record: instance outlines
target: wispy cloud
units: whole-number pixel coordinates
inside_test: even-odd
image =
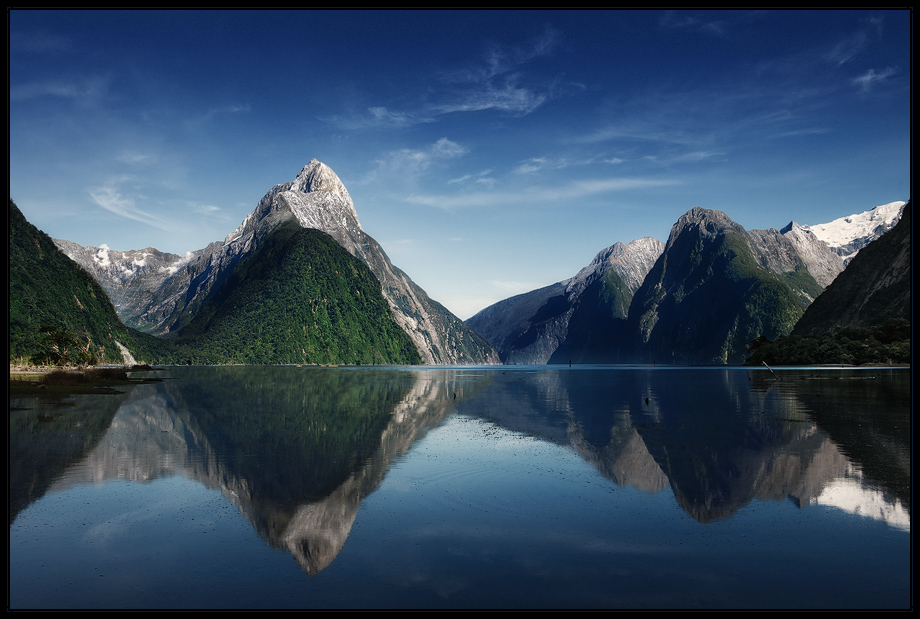
[[[188,208],[193,211],[199,214],[212,215],[216,213],[221,212],[221,208],[215,205],[208,204],[204,204],[193,202],[188,202]]]
[[[406,199],[409,203],[431,206],[447,210],[453,210],[458,208],[504,206],[511,204],[545,202],[559,203],[590,196],[614,192],[665,186],[679,184],[677,180],[669,179],[620,178],[592,179],[571,181],[561,185],[529,187],[527,191],[507,192],[475,192],[463,194],[438,195],[428,194],[414,194]]]
[[[556,44],[557,36],[554,30],[548,30],[524,47],[494,45],[476,62],[464,68],[442,72],[437,78],[438,86],[432,86],[424,95],[424,99],[409,109],[395,110],[384,105],[371,106],[359,114],[333,116],[323,119],[346,129],[395,128],[434,122],[442,115],[496,110],[515,116],[526,116],[560,94],[581,87],[575,84],[563,84],[557,79],[545,80],[541,78],[528,80],[528,74],[523,70],[526,64],[538,58],[550,55]]]
[[[131,151],[127,151],[116,157],[118,161],[132,165],[147,165],[156,163],[157,159],[156,155]]]
[[[499,80],[492,80],[466,92],[462,93],[449,102],[433,106],[431,110],[435,115],[440,115],[461,112],[473,112],[494,109],[520,116],[524,116],[531,113],[548,101],[550,97],[549,91],[538,91],[533,88],[519,86],[520,76],[515,74],[507,76]]]
[[[726,153],[711,151],[696,151],[687,153],[677,156],[672,159],[673,162],[697,162],[716,157],[722,157]]]
[[[691,14],[686,12],[670,11],[666,11],[659,21],[659,26],[663,28],[672,29],[689,29],[710,35],[717,36],[722,36],[725,34],[726,20],[722,19],[713,19],[714,13],[699,13]]]
[[[550,55],[557,42],[557,35],[553,30],[548,30],[525,47],[492,46],[481,63],[468,68],[442,74],[441,82],[452,87],[443,97],[448,100],[430,106],[435,115],[459,112],[471,112],[494,109],[520,116],[530,114],[553,97],[555,82],[524,85],[525,77],[520,68],[535,59]]]
[[[90,190],[90,196],[97,205],[116,215],[152,226],[167,231],[173,231],[175,227],[167,222],[137,207],[134,199],[126,196],[118,189],[118,181],[111,181],[105,185]]]
[[[404,177],[413,177],[423,172],[436,162],[452,159],[467,154],[467,149],[461,145],[444,137],[428,147],[421,149],[411,149],[407,148],[386,152],[376,160],[374,170],[364,179],[364,183],[376,180],[380,175],[393,174],[398,174]],[[465,181],[462,177],[454,180],[459,183]]]
[[[448,185],[463,184],[472,180],[474,183],[491,187],[495,185],[495,179],[489,176],[492,172],[492,169],[487,169],[474,174],[466,174],[460,177],[448,180]]]
[[[36,53],[58,53],[71,51],[72,47],[72,43],[70,39],[65,37],[43,33],[37,33],[9,32],[9,48],[11,52]]]
[[[786,131],[784,132],[769,136],[768,139],[774,139],[800,136],[805,135],[821,135],[829,133],[831,130],[827,128],[817,127],[810,128],[806,128]]]
[[[552,159],[544,157],[536,157],[521,162],[515,167],[514,172],[520,174],[531,174],[546,170],[566,168],[569,164],[565,158],[556,158]]]
[[[395,111],[383,106],[374,106],[366,108],[365,112],[343,115],[337,115],[321,118],[324,122],[328,122],[344,129],[353,130],[358,130],[380,128],[384,129],[395,128],[402,128],[415,125],[435,122],[435,118],[430,113],[419,110],[413,112]]]
[[[243,112],[251,112],[250,104],[241,104],[235,103],[213,108],[207,111],[204,118],[209,119],[219,115],[228,114],[233,114]]]
[[[893,68],[887,68],[878,73],[874,69],[870,69],[864,74],[852,80],[853,84],[861,88],[863,92],[867,92],[874,87],[879,84],[886,81],[890,77],[898,71]]]
[[[433,119],[423,118],[415,118],[408,114],[404,113],[390,111],[385,107],[380,106],[378,107],[369,107],[368,111],[373,119],[373,123],[377,125],[384,125],[396,127],[402,127],[425,122],[431,122]]]
[[[825,60],[837,66],[847,63],[865,49],[868,38],[865,32],[860,31],[840,41],[824,55]]]
[[[10,85],[10,102],[18,102],[47,97],[66,99],[83,104],[92,103],[102,98],[108,91],[110,81],[107,77],[96,76],[82,79],[65,78],[14,85]]]
[[[514,46],[492,45],[481,61],[469,67],[454,71],[442,73],[442,81],[446,82],[467,83],[485,83],[493,78],[510,73],[520,66],[529,62],[534,59],[551,54],[558,40],[556,32],[548,29],[526,46],[522,47]]]

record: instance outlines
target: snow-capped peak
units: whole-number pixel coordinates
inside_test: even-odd
[[[902,201],[897,201],[880,205],[868,211],[839,218],[829,223],[801,226],[801,228],[812,233],[819,239],[823,241],[848,261],[863,247],[889,230],[899,221],[903,208],[906,202]]]

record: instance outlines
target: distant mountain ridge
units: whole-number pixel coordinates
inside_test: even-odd
[[[150,250],[115,252],[58,241],[59,248],[94,275],[115,303],[123,321],[141,330],[164,336],[177,336],[192,321],[206,300],[211,297],[230,276],[240,261],[257,249],[266,237],[283,222],[294,220],[302,227],[316,229],[329,234],[347,251],[367,264],[382,285],[382,291],[397,322],[414,342],[424,363],[499,363],[499,358],[488,342],[438,303],[434,301],[404,273],[393,265],[379,244],[362,230],[352,201],[344,185],[329,167],[313,158],[292,181],[274,186],[237,228],[222,241],[182,257]]]
[[[640,362],[741,363],[748,343],[758,337],[772,339],[787,335],[805,310],[844,269],[849,256],[896,224],[906,203],[894,202],[823,225],[801,226],[793,221],[781,230],[746,230],[722,212],[696,207],[675,222],[667,243],[649,238],[615,244],[599,252],[593,261],[570,279],[498,302],[464,323],[431,298],[390,261],[378,243],[363,231],[347,189],[331,169],[313,158],[291,182],[273,186],[234,232],[202,249],[182,256],[149,249],[121,252],[56,240],[58,247],[92,274],[115,304],[119,316],[128,326],[169,338],[203,334],[202,311],[214,316],[216,297],[229,280],[244,288],[252,284],[232,279],[242,263],[260,254],[277,232],[290,226],[321,231],[368,267],[381,285],[381,292],[397,325],[412,341],[423,364],[512,363],[518,364]],[[316,359],[305,351],[313,345],[303,340],[302,359]],[[831,247],[819,234],[838,245]],[[228,300],[228,288],[220,298]]]
[[[864,247],[897,221],[904,203],[895,202],[824,225],[802,226],[793,221],[781,230],[746,230],[723,213],[698,207],[690,210],[676,222],[665,245],[654,239],[642,239],[646,252],[622,252],[640,241],[608,247],[572,279],[498,302],[467,321],[492,342],[504,363],[532,364],[553,363],[645,363],[654,361],[684,363],[742,363],[748,342],[759,336],[773,338],[788,334],[808,306],[843,272],[853,247]],[[618,269],[599,268],[607,257],[617,253]],[[831,246],[817,235],[832,233],[837,246]]]
[[[511,364],[547,364],[560,348],[566,349],[572,319],[595,322],[591,319],[581,319],[581,315],[600,304],[610,309],[600,320],[623,320],[633,296],[665,245],[656,239],[648,237],[625,244],[617,243],[599,252],[593,261],[572,278],[547,287],[507,299],[484,309],[466,322],[491,341],[498,351],[503,362]]]

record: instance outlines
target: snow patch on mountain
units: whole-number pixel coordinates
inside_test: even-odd
[[[837,252],[848,263],[858,251],[889,230],[900,220],[905,201],[897,201],[877,206],[867,211],[839,218],[828,223],[800,226],[805,230],[812,232],[815,236]]]

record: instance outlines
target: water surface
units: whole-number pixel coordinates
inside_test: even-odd
[[[10,399],[10,608],[62,608],[909,608],[910,597],[910,371],[888,368],[779,370],[779,380],[764,369],[609,367],[324,368],[252,367],[169,368],[155,373],[163,382],[138,384],[121,395],[75,395],[64,400]]]

